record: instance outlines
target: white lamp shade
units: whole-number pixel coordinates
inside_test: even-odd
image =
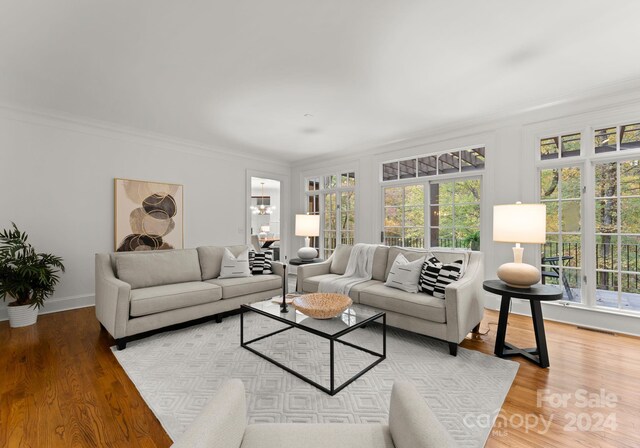
[[[310,237],[315,236],[319,236],[320,230],[320,215],[303,215],[297,214],[295,222],[295,235],[298,236]]]
[[[541,244],[546,242],[546,205],[542,204],[527,204],[515,203],[517,204],[498,205],[494,206],[493,221],[493,240],[497,242],[524,243],[532,243]]]

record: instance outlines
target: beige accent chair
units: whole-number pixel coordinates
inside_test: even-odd
[[[172,448],[352,448],[449,448],[457,445],[430,409],[412,384],[404,382],[395,382],[392,391],[389,415],[389,424],[335,424],[275,423],[247,424],[245,390],[241,380],[235,379],[225,383],[219,393],[208,402],[202,412]]]
[[[237,309],[243,304],[252,303],[278,295],[282,292],[284,270],[282,263],[272,262],[273,274],[236,278],[219,278],[225,247],[210,246],[193,249],[95,254],[95,307],[96,315],[101,324],[115,339],[118,349],[125,349],[128,341],[137,335],[165,327],[215,315],[219,323],[221,313]],[[238,255],[248,246],[241,245],[228,247],[234,255]]]
[[[388,325],[436,338],[448,342],[451,355],[456,356],[458,345],[472,330],[477,331],[484,312],[482,285],[484,278],[484,254],[476,251],[466,251],[442,248],[424,249],[378,246],[374,255],[372,280],[354,286],[349,294],[354,302],[385,311]],[[403,254],[410,262],[431,253],[446,264],[460,259],[465,260],[463,277],[445,287],[445,298],[441,299],[422,293],[410,293],[384,285],[392,265],[398,254]],[[338,278],[345,273],[350,254],[353,246],[343,245],[337,247],[333,254],[325,262],[299,266],[297,270],[297,291],[308,293],[317,292],[320,280],[331,278]]]

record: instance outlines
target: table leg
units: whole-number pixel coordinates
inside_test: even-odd
[[[541,304],[539,300],[530,300],[531,311],[536,342],[537,352],[540,367],[545,368],[549,367],[549,359],[546,341],[543,316],[542,317]]]
[[[330,341],[330,390],[331,395],[333,395],[335,390],[334,385],[334,341],[332,338]]]
[[[497,357],[502,357],[504,350],[508,318],[511,297],[503,294],[502,298],[496,339],[495,348],[494,352]]]

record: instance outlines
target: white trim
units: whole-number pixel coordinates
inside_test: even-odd
[[[46,300],[44,306],[39,310],[38,314],[40,315],[53,313],[75,309],[95,306],[95,294],[87,294],[85,295],[80,295],[57,298],[53,298]],[[8,316],[6,306],[3,306],[0,310],[0,321],[8,320]]]

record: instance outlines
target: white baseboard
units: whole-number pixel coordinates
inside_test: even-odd
[[[92,306],[95,304],[95,298],[94,294],[90,294],[86,295],[82,295],[50,299],[46,301],[44,306],[39,310],[39,314],[45,314]],[[6,306],[2,306],[0,310],[0,321],[8,320],[8,316]]]
[[[640,336],[640,316],[629,315],[601,310],[570,305],[563,305],[562,302],[542,302],[543,314],[544,319],[599,330],[607,331],[634,336]],[[531,316],[529,301],[521,299],[512,299],[512,305],[511,312],[517,314]],[[500,309],[501,298],[493,294],[485,293],[485,307],[491,309],[496,310]]]

